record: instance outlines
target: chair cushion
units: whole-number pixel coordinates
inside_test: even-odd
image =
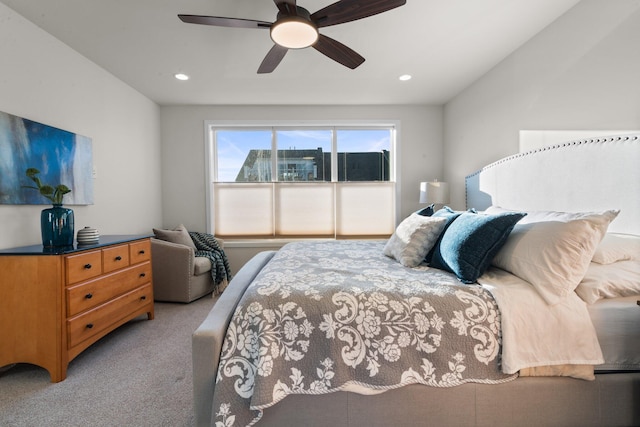
[[[195,257],[194,260],[194,275],[198,276],[199,275],[210,272],[212,267],[211,261],[208,258],[204,257]]]
[[[173,230],[157,229],[153,229],[156,238],[173,243],[180,244],[196,249],[196,247],[187,230],[182,223]]]

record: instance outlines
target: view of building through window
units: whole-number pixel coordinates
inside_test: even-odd
[[[376,129],[265,130],[263,129],[251,130],[220,129],[216,130],[216,138],[218,173],[216,182],[259,182],[332,181],[332,165],[335,161],[335,181],[390,181],[390,161],[391,129]],[[272,145],[275,139],[276,148],[274,160]],[[275,163],[277,175],[273,177],[272,169]],[[334,136],[336,141],[336,150],[332,149]]]

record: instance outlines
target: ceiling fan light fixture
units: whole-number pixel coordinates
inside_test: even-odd
[[[310,21],[299,16],[287,16],[281,18],[271,26],[270,33],[272,40],[279,45],[291,49],[299,49],[308,47],[312,45],[318,40],[319,34],[315,25]]]
[[[179,19],[186,23],[226,27],[257,29],[269,29],[271,38],[274,44],[266,55],[258,68],[257,73],[262,74],[271,73],[280,63],[289,49],[300,49],[311,47],[331,59],[351,69],[359,67],[366,59],[347,46],[323,34],[319,34],[318,28],[322,28],[355,21],[385,12],[406,4],[407,0],[339,0],[311,14],[307,9],[297,5],[297,0],[273,0],[278,10],[275,22],[262,21],[247,19],[211,16],[178,14]]]

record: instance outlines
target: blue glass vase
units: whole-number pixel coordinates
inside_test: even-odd
[[[51,247],[72,246],[74,238],[74,213],[72,209],[65,208],[60,205],[54,204],[52,208],[42,210],[41,215],[41,230],[43,245],[46,248]]]

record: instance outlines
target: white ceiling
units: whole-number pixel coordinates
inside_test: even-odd
[[[272,0],[0,0],[6,5],[159,104],[263,105],[358,104],[441,104],[449,100],[554,20],[576,4],[580,0],[408,0],[406,5],[388,12],[357,21],[321,29],[322,33],[347,45],[366,58],[366,62],[354,71],[333,61],[311,48],[290,51],[272,74],[257,75],[256,69],[273,44],[267,30],[224,28],[181,23],[176,14],[210,15],[270,21],[275,21],[277,9]],[[313,12],[335,1],[331,0],[299,0],[297,4]],[[192,76],[188,82],[176,81],[172,75],[182,71]],[[411,74],[414,78],[407,82],[399,82],[400,74]]]

